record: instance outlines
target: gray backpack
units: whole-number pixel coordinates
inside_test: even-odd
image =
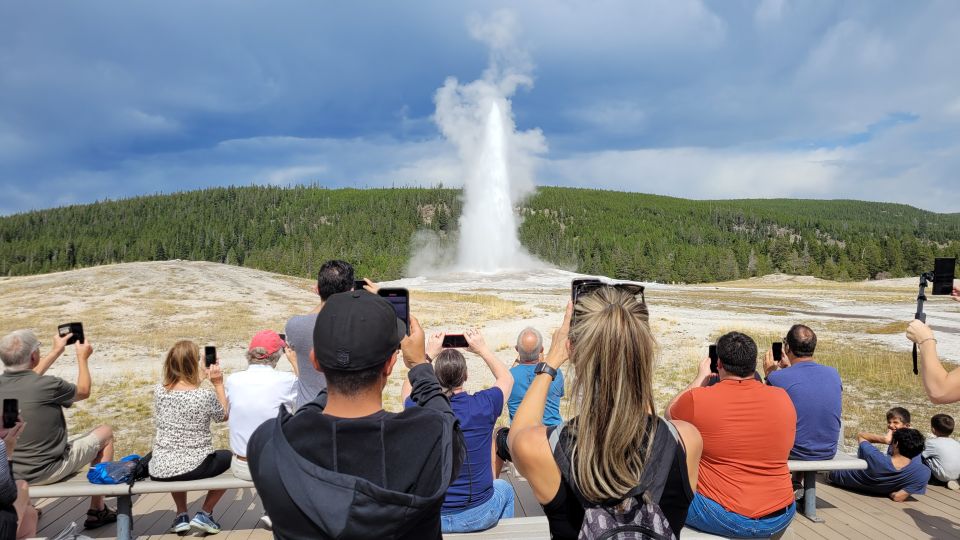
[[[599,505],[586,501],[575,486],[568,449],[570,435],[565,432],[566,422],[551,429],[548,438],[551,450],[561,472],[563,479],[576,495],[585,512],[579,535],[579,540],[676,540],[673,532],[665,515],[659,505],[674,454],[679,443],[675,426],[659,417],[651,453],[652,463],[645,467],[639,485],[629,492],[622,501],[612,501],[608,504]],[[669,459],[665,464],[656,463],[662,459]]]

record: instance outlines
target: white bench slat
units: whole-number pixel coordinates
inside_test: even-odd
[[[468,539],[480,539],[489,540],[502,539],[537,540],[550,538],[548,520],[544,515],[534,517],[510,518],[500,520],[497,526],[482,532],[454,534],[444,534],[444,538],[467,540]],[[724,539],[728,537],[719,536],[684,527],[681,534],[681,539],[710,540]]]
[[[862,470],[867,468],[867,461],[842,453],[838,453],[832,460],[814,461],[810,461],[788,460],[789,471],[794,472],[822,471],[845,470]]]
[[[147,479],[136,482],[131,490],[127,485],[107,485],[91,484],[86,478],[85,474],[80,474],[69,480],[54,484],[39,486],[29,486],[30,498],[89,496],[101,495],[106,496],[121,496],[131,494],[164,493],[182,491],[203,491],[219,489],[253,488],[254,484],[249,481],[238,479],[228,472],[216,477],[199,480],[172,482],[158,482]]]

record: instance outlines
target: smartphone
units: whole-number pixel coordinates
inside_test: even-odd
[[[204,358],[205,366],[209,368],[217,362],[216,346],[204,346]]]
[[[3,429],[10,429],[16,424],[19,414],[19,405],[17,399],[3,399],[2,423]]]
[[[772,349],[773,357],[774,361],[779,363],[782,359],[782,342],[776,342],[772,344]]]
[[[948,295],[952,294],[956,263],[956,258],[935,258],[934,277],[932,291],[932,295]]]
[[[66,343],[68,346],[77,342],[85,343],[85,340],[82,323],[78,322],[72,322],[59,325],[58,328],[58,333],[61,337],[71,333],[73,334]]]
[[[716,345],[710,345],[708,354],[710,359],[710,371],[713,373],[718,373],[718,358],[717,349]]]
[[[442,346],[444,348],[468,348],[469,345],[464,335],[460,334],[446,334],[443,339]]]
[[[366,282],[363,280],[355,280],[354,283],[354,290],[359,291],[365,290],[364,287],[366,286]]]
[[[396,313],[397,317],[403,321],[406,327],[406,331],[408,335],[410,331],[409,318],[409,293],[407,289],[403,288],[380,288],[378,295],[388,300],[394,308]]]
[[[283,342],[286,343],[286,335],[283,333],[278,333],[278,335]]]

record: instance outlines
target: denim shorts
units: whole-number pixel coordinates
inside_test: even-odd
[[[458,512],[441,514],[441,528],[443,533],[463,533],[480,531],[495,527],[500,519],[514,517],[514,490],[511,484],[505,480],[497,479],[493,483],[493,496],[486,502],[475,507],[462,510]]]
[[[761,519],[748,518],[739,514],[725,510],[720,504],[698,493],[696,493],[689,507],[685,525],[701,531],[722,536],[741,538],[767,538],[787,528],[795,515],[796,509],[794,501],[782,515]]]

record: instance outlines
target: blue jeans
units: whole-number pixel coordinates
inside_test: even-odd
[[[475,507],[466,509],[455,513],[441,514],[441,528],[443,533],[465,533],[485,530],[494,527],[501,519],[514,517],[514,490],[511,484],[505,480],[497,479],[493,483],[493,496],[486,502]]]
[[[718,503],[697,493],[689,507],[686,521],[686,525],[701,531],[722,536],[745,538],[763,538],[771,536],[787,528],[796,512],[796,504],[792,503],[784,514],[774,517],[763,519],[752,519],[726,510]]]

